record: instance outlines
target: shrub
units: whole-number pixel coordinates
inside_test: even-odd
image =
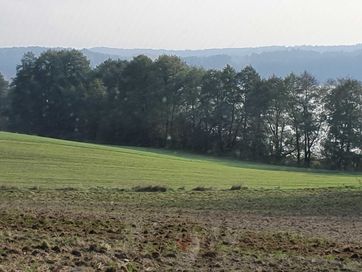
[[[244,190],[248,189],[248,187],[243,185],[234,185],[229,189],[232,190],[239,190],[243,189]]]
[[[155,186],[149,185],[151,186],[137,186],[133,188],[133,191],[138,192],[166,192],[167,190],[167,188],[163,186]]]
[[[192,191],[207,191],[211,190],[211,188],[203,187],[204,186],[200,186],[193,188]]]
[[[61,188],[60,188],[54,189],[58,191],[69,192],[74,191],[78,191],[78,189],[73,187],[63,187]]]
[[[234,185],[229,189],[232,190],[241,190],[241,185]]]

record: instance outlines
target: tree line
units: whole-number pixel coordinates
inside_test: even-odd
[[[136,57],[129,61],[119,60],[108,60],[93,69],[84,55],[76,50],[48,51],[36,57],[31,53],[25,54],[17,68],[16,76],[9,85],[0,75],[0,129],[44,136],[112,144],[179,149],[202,153],[232,156],[244,160],[309,167],[318,167],[347,170],[362,170],[362,83],[350,78],[334,80],[322,85],[311,75],[306,72],[299,75],[291,74],[283,78],[274,76],[264,79],[250,66],[237,71],[229,65],[221,70],[207,70],[189,66],[174,56],[161,56],[154,60],[142,55]]]

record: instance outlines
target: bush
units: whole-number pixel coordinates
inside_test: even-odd
[[[245,189],[243,190],[248,189],[248,187],[243,185],[244,186],[240,185],[234,185],[229,189],[232,190],[238,190]]]
[[[200,186],[193,188],[192,191],[206,191],[211,190],[211,188],[207,188],[202,186]]]
[[[73,187],[63,187],[61,188],[60,188],[54,189],[58,191],[69,192],[74,191],[78,191],[78,189]]]
[[[241,185],[234,185],[229,189],[232,190],[241,190]]]
[[[133,191],[138,192],[166,192],[167,190],[167,188],[163,186],[154,186],[150,185],[152,186],[137,186],[133,188]]]

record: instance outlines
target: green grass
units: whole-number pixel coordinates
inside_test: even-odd
[[[362,175],[324,171],[315,171],[258,164],[246,163],[233,160],[221,159],[154,149],[107,146],[52,139],[4,132],[0,132],[0,185],[22,186],[59,187],[93,187],[97,186],[129,188],[139,185],[161,185],[173,188],[183,187],[190,189],[199,186],[211,187],[217,189],[226,189],[238,184],[250,187],[281,188],[308,188],[350,186],[361,186]]]

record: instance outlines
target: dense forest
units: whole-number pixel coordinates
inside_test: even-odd
[[[194,152],[237,157],[238,159],[299,166],[348,170],[362,170],[362,83],[352,79],[340,79],[320,85],[314,77],[306,72],[299,75],[291,74],[283,78],[274,76],[264,80],[250,65],[237,72],[230,65],[221,70],[209,70],[188,66],[176,56],[161,56],[154,60],[142,55],[136,57],[129,61],[109,60],[92,69],[88,60],[81,52],[74,50],[49,50],[36,57],[31,53],[25,54],[17,68],[16,76],[9,85],[0,74],[0,129],[45,136],[102,143],[180,149]]]

